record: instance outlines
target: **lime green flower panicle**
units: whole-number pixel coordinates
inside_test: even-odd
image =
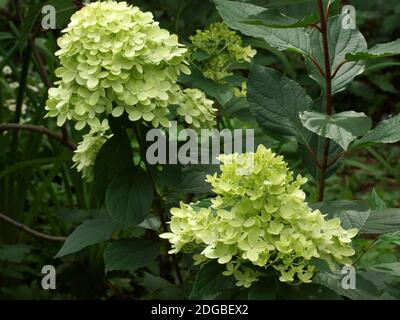
[[[205,77],[218,82],[223,82],[223,79],[233,74],[229,69],[234,63],[239,63],[250,62],[250,59],[255,56],[256,51],[249,46],[243,47],[241,38],[235,31],[231,30],[222,22],[218,22],[210,25],[206,30],[198,30],[196,34],[190,38],[193,45],[189,52],[190,60],[198,64],[202,72]],[[203,57],[200,59],[196,59],[199,55]]]
[[[161,125],[168,126],[169,122],[167,118],[169,101],[176,99],[180,89],[176,82],[180,72],[190,72],[184,61],[185,48],[179,43],[176,35],[172,35],[166,30],[160,28],[150,12],[143,13],[139,8],[130,6],[125,2],[108,1],[91,3],[74,14],[62,37],[58,39],[59,50],[56,54],[60,57],[61,67],[57,69],[56,74],[60,79],[57,83],[58,87],[50,89],[46,107],[49,116],[57,116],[59,126],[67,119],[76,120],[76,129],[82,129],[96,118],[109,114],[119,118],[125,111],[131,121],[143,120],[150,122],[155,126]]]
[[[189,250],[200,249],[200,257],[196,255],[196,261],[202,262],[208,259],[217,259],[218,263],[227,265],[224,275],[234,275],[238,286],[249,287],[268,270],[277,270],[280,282],[311,282],[315,267],[311,263],[312,258],[324,260],[333,268],[335,263],[350,264],[354,251],[351,246],[351,240],[357,233],[358,229],[345,230],[341,227],[339,218],[325,220],[323,214],[318,210],[312,210],[305,201],[305,193],[300,189],[308,180],[299,175],[295,178],[282,158],[263,146],[259,146],[256,153],[221,155],[221,173],[206,177],[216,195],[211,207],[199,209],[195,206],[182,203],[180,208],[171,209],[170,233],[165,233],[159,236],[168,239],[173,247],[170,253]]]
[[[131,6],[124,2],[109,1],[93,2],[72,15],[70,23],[58,40],[59,50],[55,53],[59,57],[61,66],[56,70],[56,76],[60,79],[55,83],[56,87],[49,89],[46,107],[48,117],[56,117],[58,126],[62,126],[68,120],[74,120],[76,130],[87,128],[90,132],[84,136],[84,141],[79,144],[74,160],[79,170],[89,169],[96,156],[96,151],[110,134],[104,130],[99,134],[98,126],[109,116],[118,117],[125,115],[132,121],[143,121],[155,127],[169,127],[170,105],[179,105],[178,111],[189,124],[198,127],[204,124],[208,125],[212,124],[215,116],[211,101],[205,98],[204,94],[199,91],[183,90],[177,83],[178,76],[182,73],[190,74],[185,57],[187,49],[178,42],[178,37],[159,27],[150,12],[142,12],[139,8]]]

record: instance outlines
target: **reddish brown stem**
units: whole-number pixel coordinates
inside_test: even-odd
[[[331,79],[334,79],[338,73],[342,66],[348,62],[350,61],[346,61],[346,60],[344,61],[338,65],[331,77]]]
[[[320,32],[322,32],[321,28],[316,24],[310,24],[307,26],[312,27],[316,29]]]
[[[310,57],[310,58],[312,62],[316,67],[320,73],[323,78],[325,78],[325,73],[322,68],[316,60],[315,57]]]
[[[306,144],[306,147],[311,156],[318,167],[319,168],[320,168],[321,170],[322,166],[318,158],[316,153],[315,152],[310,146],[309,144]]]
[[[0,221],[6,222],[8,224],[32,236],[42,240],[52,241],[59,242],[63,242],[67,239],[65,237],[61,237],[48,235],[37,231],[23,224],[18,222],[7,216],[1,213],[0,214]]]
[[[323,45],[324,57],[325,70],[324,75],[325,73],[326,107],[326,112],[329,116],[333,113],[332,96],[332,78],[329,47],[328,38],[328,21],[330,1],[325,11],[324,9],[322,0],[318,0],[318,4],[320,20],[321,28],[321,33]],[[317,190],[317,201],[323,201],[324,197],[326,172],[328,168],[328,163],[330,144],[330,139],[326,138],[324,146],[322,164],[322,168],[320,168]]]
[[[0,133],[4,131],[13,130],[25,130],[29,131],[43,134],[57,141],[66,147],[73,151],[76,149],[76,145],[72,142],[63,138],[63,136],[48,129],[48,128],[41,126],[26,124],[8,123],[4,123],[6,124],[0,124]]]

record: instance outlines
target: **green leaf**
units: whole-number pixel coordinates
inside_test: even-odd
[[[344,289],[342,285],[342,279],[347,274],[342,274],[339,272],[334,273],[326,272],[319,272],[313,277],[313,282],[320,284],[336,292],[341,295],[354,300],[372,300],[380,298],[381,294],[373,282],[363,277],[357,272],[355,273],[356,277],[356,289]]]
[[[371,212],[362,229],[362,233],[379,234],[400,230],[400,209],[396,208],[388,208],[390,209],[376,210]]]
[[[352,146],[351,149],[362,146],[367,145],[381,143],[388,144],[395,143],[400,141],[400,114],[393,117],[386,120],[381,121],[374,129],[370,131],[360,139],[356,141]]]
[[[297,286],[289,285],[281,283],[279,287],[279,291],[280,295],[284,297],[285,300],[342,300],[342,297],[335,292],[331,290],[324,286],[318,284],[312,283],[302,284],[301,286]]]
[[[298,83],[286,77],[274,69],[266,68],[252,63],[248,84],[248,91],[247,98],[250,106],[260,126],[265,130],[291,136],[296,136],[299,141],[307,141],[310,134],[303,126],[300,119],[299,114],[302,111],[310,110],[312,105],[312,100]]]
[[[368,266],[368,269],[371,270],[378,272],[381,272],[390,275],[398,277],[400,277],[400,262],[395,262],[391,263],[387,263],[371,265]]]
[[[146,172],[138,168],[134,168],[127,171],[113,179],[106,192],[106,207],[110,215],[117,221],[124,225],[137,225],[144,221],[149,214],[150,208],[153,202],[153,186],[150,178]]]
[[[300,114],[300,118],[304,127],[320,136],[332,139],[337,143],[346,151],[349,145],[349,144],[359,136],[361,136],[368,132],[371,127],[371,119],[363,113],[359,113],[352,111],[348,111],[330,115],[313,111],[311,112],[303,112]]]
[[[133,156],[129,139],[125,131],[122,131],[117,134],[115,134],[108,140],[105,143],[98,152],[94,166],[94,182],[99,200],[103,202],[106,190],[112,179],[133,165]]]
[[[342,29],[341,19],[341,15],[329,18],[329,32],[328,36],[331,71],[332,76],[337,69],[345,60],[346,54],[350,52],[359,52],[367,49],[367,44],[365,38],[358,30],[346,29]],[[355,77],[364,71],[364,62],[354,61],[343,64],[332,80],[332,93],[334,94],[343,90],[352,82]],[[322,70],[325,70],[323,42],[321,33],[314,28],[311,32],[311,50],[310,55],[314,57],[317,63],[321,66]],[[311,78],[318,82],[322,89],[326,92],[326,81],[317,68],[311,61],[310,59],[306,59],[306,64]]]
[[[339,154],[343,152],[343,150],[335,141],[331,141],[329,149],[328,160],[328,168],[324,175],[325,179],[336,173],[340,168],[344,159],[341,157],[338,158]],[[299,149],[305,166],[314,179],[315,182],[319,181],[321,171],[320,169],[311,155],[306,145],[300,145]],[[324,155],[325,151],[325,144],[326,138],[319,136],[313,132],[309,137],[308,144],[309,148],[313,150],[318,159],[322,159]],[[323,95],[314,101],[313,106],[314,111],[323,112],[326,110],[326,100]],[[331,162],[335,159],[339,159],[335,162]]]
[[[274,300],[276,297],[278,293],[278,289],[277,284],[274,278],[272,277],[264,277],[259,280],[259,281],[252,285],[253,286],[249,289],[248,298],[250,300]]]
[[[209,193],[211,190],[211,186],[206,180],[206,176],[213,174],[219,170],[219,166],[210,164],[208,165],[193,165],[185,166],[182,171],[182,177],[179,185],[178,190],[182,192],[199,193]]]
[[[171,287],[174,285],[172,283],[168,281],[163,278],[155,276],[145,271],[144,276],[143,285],[147,290],[152,291],[159,289],[163,289],[166,288]]]
[[[143,222],[138,225],[138,227],[145,229],[150,230],[158,231],[161,225],[161,222],[159,217],[154,215],[149,215]]]
[[[190,299],[211,299],[219,295],[223,290],[230,289],[235,287],[233,277],[224,276],[222,273],[226,269],[224,265],[219,264],[215,261],[210,261],[201,268],[196,277],[192,291],[190,295]]]
[[[351,61],[367,60],[371,59],[388,57],[398,55],[400,55],[400,39],[395,40],[389,43],[375,45],[374,47],[366,51],[346,54],[346,60]]]
[[[62,247],[55,257],[57,258],[80,251],[86,247],[106,241],[110,239],[113,232],[120,229],[121,227],[118,223],[107,216],[93,220],[88,220],[79,226],[70,234]]]
[[[311,205],[313,209],[319,209],[323,214],[327,214],[329,219],[338,217],[341,221],[341,226],[346,230],[354,228],[361,230],[364,226],[370,214],[370,210],[367,204],[363,202],[359,201],[337,200],[338,201],[322,202]]]
[[[310,25],[310,24],[314,24],[319,22],[319,18],[317,14],[312,14],[300,19],[296,19],[285,15],[276,10],[268,9],[260,13],[253,16],[249,16],[248,19],[241,21],[241,22],[252,25],[259,25],[271,28],[295,28],[306,27]]]
[[[194,69],[190,75],[181,75],[179,81],[185,84],[190,84],[190,86],[196,88],[205,92],[209,96],[214,98],[223,106],[233,97],[234,93],[234,87],[228,83],[221,84],[204,77],[202,73],[198,70]]]
[[[128,270],[133,271],[145,266],[155,261],[159,253],[160,244],[158,243],[142,239],[133,239],[123,239],[114,242],[107,247],[104,253],[105,272],[116,270]]]
[[[309,51],[310,42],[309,35],[304,28],[285,29],[269,28],[261,25],[252,25],[242,22],[245,20],[251,19],[251,17],[256,16],[267,10],[265,8],[248,3],[234,1],[220,0],[216,0],[217,9],[226,24],[231,28],[239,31],[246,35],[264,39],[269,44],[279,50],[291,50],[303,54],[307,54]]]
[[[370,207],[374,210],[378,210],[387,209],[386,203],[383,200],[379,195],[375,189],[374,187],[368,200],[369,200]]]
[[[6,262],[21,263],[26,256],[30,253],[33,248],[32,246],[23,244],[12,244],[10,245],[0,244],[0,262]]]

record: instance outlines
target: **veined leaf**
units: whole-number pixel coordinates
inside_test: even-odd
[[[259,25],[271,28],[299,28],[308,26],[315,23],[319,22],[319,17],[315,14],[307,16],[301,19],[296,19],[285,15],[276,10],[267,9],[260,13],[253,16],[249,16],[248,19],[241,21],[242,22],[251,25]]]
[[[387,209],[387,206],[383,199],[380,197],[375,188],[374,187],[368,200],[371,208],[374,210],[378,210]]]
[[[248,84],[248,101],[255,115],[258,122],[263,129],[276,132],[285,135],[296,136],[298,140],[303,142],[308,140],[309,132],[303,128],[299,115],[300,112],[310,110],[312,106],[312,100],[298,83],[286,77],[274,69],[267,68],[254,64],[251,68]]]
[[[300,118],[305,128],[323,137],[330,138],[340,145],[345,150],[347,150],[349,144],[359,136],[361,136],[368,132],[371,127],[371,119],[363,113],[359,113],[352,111],[348,111],[331,115],[326,114],[313,111],[300,113]]]
[[[326,287],[336,292],[341,295],[349,298],[353,300],[372,300],[379,299],[382,294],[373,282],[363,277],[357,272],[355,273],[356,279],[356,289],[352,290],[347,290],[343,288],[342,284],[342,280],[345,275],[338,272],[334,273],[326,272],[318,272],[313,279],[313,281]]]
[[[159,243],[154,242],[142,239],[136,239],[124,239],[113,242],[104,252],[104,259],[106,272],[114,270],[128,270],[133,271],[139,268],[143,267],[152,262],[155,261],[159,253]]]
[[[248,296],[249,300],[274,300],[276,297],[278,293],[278,287],[276,281],[273,277],[263,277],[250,288],[249,291]]]
[[[352,146],[351,149],[364,145],[380,143],[388,144],[393,143],[400,141],[400,114],[386,120],[381,121],[374,129],[370,131],[360,139],[356,141]]]
[[[134,168],[116,177],[113,180],[107,189],[106,194],[106,207],[110,215],[117,221],[124,225],[137,225],[144,221],[148,215],[153,201],[153,187],[150,179],[146,172],[140,169]]]
[[[323,214],[327,214],[330,219],[338,217],[341,221],[341,226],[346,230],[354,228],[361,230],[365,224],[370,214],[370,210],[367,204],[360,201],[336,200],[338,201],[322,202],[311,205],[313,209],[319,209]]]
[[[190,297],[192,299],[211,299],[219,295],[222,290],[230,289],[235,287],[233,277],[224,276],[222,273],[225,269],[225,265],[218,264],[215,260],[207,263],[201,269],[197,274]]]
[[[391,263],[386,263],[373,265],[369,265],[368,268],[369,269],[378,272],[383,272],[383,273],[398,277],[400,277],[400,262],[395,262]]]
[[[376,45],[370,49],[366,51],[346,54],[346,60],[351,61],[367,60],[371,59],[388,57],[398,55],[400,55],[400,39],[395,40],[389,43],[381,44]]]
[[[122,131],[115,134],[109,139],[105,143],[98,152],[94,166],[94,182],[96,187],[97,195],[100,201],[103,201],[105,196],[106,190],[113,178],[133,165],[133,156],[129,139],[125,131]]]
[[[291,50],[303,54],[307,54],[309,51],[310,42],[309,33],[304,28],[284,29],[271,28],[260,25],[253,25],[242,22],[266,11],[265,8],[248,3],[238,2],[239,1],[216,0],[217,9],[226,24],[231,28],[239,31],[246,35],[263,39],[271,46],[279,50]]]
[[[400,230],[400,209],[396,208],[389,208],[391,209],[376,210],[371,212],[362,229],[362,233],[378,234],[396,231]]]
[[[70,234],[62,247],[55,257],[57,258],[80,251],[86,247],[109,240],[111,237],[113,232],[121,228],[121,227],[118,223],[107,216],[93,220],[88,220],[79,226]]]
[[[358,30],[348,29],[343,29],[341,22],[341,15],[329,18],[329,29],[328,34],[331,74],[333,75],[338,68],[338,71],[332,81],[332,93],[334,94],[343,90],[352,82],[355,77],[364,71],[364,63],[359,61],[348,62],[342,65],[346,60],[346,54],[353,52],[360,52],[367,49],[367,44],[365,38]],[[322,36],[318,30],[313,29],[311,33],[311,46],[310,55],[314,57],[316,61],[324,71],[324,54]],[[323,90],[326,91],[326,86],[325,79],[309,58],[306,62],[311,78],[318,82]]]

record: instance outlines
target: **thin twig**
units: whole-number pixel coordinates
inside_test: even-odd
[[[0,214],[0,220],[5,222],[22,231],[23,231],[28,234],[39,239],[50,241],[60,242],[64,242],[67,238],[65,237],[61,237],[48,235],[37,231],[25,225],[20,223],[5,215],[1,213]]]
[[[48,89],[49,88],[52,86],[52,85],[47,74],[47,72],[42,58],[38,52],[33,39],[29,39],[32,50],[34,56],[36,60],[37,61],[39,74],[42,80]]]
[[[334,79],[339,71],[343,65],[349,62],[349,61],[346,60],[344,61],[338,65],[331,77],[331,79]]]
[[[312,62],[317,68],[319,71],[321,75],[321,76],[325,78],[325,73],[322,68],[316,60],[315,57],[310,57],[310,58]]]
[[[313,24],[309,24],[308,27],[312,27],[316,29],[320,32],[322,32],[321,28],[316,24],[312,23]]]
[[[332,160],[328,162],[327,166],[328,168],[330,167],[334,164],[340,159],[346,155],[346,152],[343,151],[343,152],[338,153]]]
[[[0,14],[8,20],[14,20],[15,22],[15,18],[7,11],[1,8],[0,9]]]
[[[66,147],[73,151],[76,149],[76,145],[72,142],[68,140],[64,140],[62,135],[56,133],[45,127],[41,126],[26,124],[8,123],[4,123],[6,124],[0,124],[0,133],[4,131],[13,130],[25,130],[29,131],[43,134],[57,141]]]
[[[33,54],[37,62],[39,74],[46,87],[49,88],[53,85],[52,84],[48,76],[43,59],[37,50],[34,40],[34,37],[31,37],[29,40],[30,45],[32,49]],[[64,123],[61,129],[62,131],[62,140],[66,142],[68,142],[69,138],[68,128],[66,123]]]
[[[312,148],[311,148],[309,144],[306,144],[306,147],[314,161],[318,167],[319,168],[320,168],[321,170],[322,166],[316,154]]]

